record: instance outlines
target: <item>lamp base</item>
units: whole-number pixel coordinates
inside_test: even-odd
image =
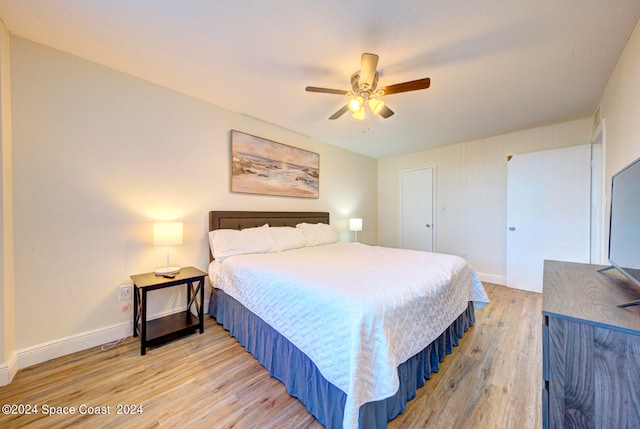
[[[162,267],[155,270],[154,269],[154,273],[156,276],[160,276],[171,275],[179,273],[181,268],[176,266],[168,266],[166,267]]]

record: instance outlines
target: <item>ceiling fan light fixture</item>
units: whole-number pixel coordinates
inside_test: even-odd
[[[372,97],[369,101],[369,106],[371,110],[374,114],[379,114],[382,110],[384,106],[384,102],[381,101],[373,98]]]
[[[386,104],[378,99],[380,97],[430,88],[430,77],[393,84],[378,88],[378,79],[381,74],[377,71],[378,55],[370,53],[363,53],[361,57],[361,65],[360,70],[353,73],[350,78],[351,90],[345,90],[308,86],[304,89],[308,92],[343,95],[347,97],[347,102],[339,110],[328,118],[335,121],[348,111],[353,112],[353,117],[362,120],[367,115],[366,110],[370,110],[372,114],[376,114],[385,119],[389,118],[395,114]]]
[[[355,97],[354,97],[349,100],[348,105],[350,110],[355,113],[361,110],[364,102],[363,98],[359,96]]]

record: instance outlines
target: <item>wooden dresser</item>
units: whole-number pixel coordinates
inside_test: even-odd
[[[621,309],[616,305],[636,300],[640,297],[640,290],[615,270],[604,273],[597,272],[602,266],[545,260],[544,266],[542,314],[543,318],[543,385],[542,410],[543,428],[640,428],[640,306]]]

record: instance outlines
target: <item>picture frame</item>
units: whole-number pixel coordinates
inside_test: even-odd
[[[282,196],[304,198],[319,198],[319,177],[320,169],[318,153],[313,152],[235,130],[230,131],[230,149],[231,167],[230,188],[231,192],[263,195]]]

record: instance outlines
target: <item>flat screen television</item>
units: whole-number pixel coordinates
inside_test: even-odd
[[[608,253],[608,259],[611,266],[600,271],[615,268],[640,288],[640,157],[612,177],[610,216],[610,227]],[[640,305],[640,300],[619,305],[621,307]]]

